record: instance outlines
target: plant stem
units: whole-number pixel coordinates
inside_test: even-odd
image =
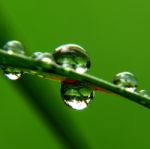
[[[85,73],[83,74],[78,73],[73,70],[66,68],[63,67],[53,62],[49,64],[38,60],[35,60],[30,57],[14,54],[9,54],[3,50],[1,48],[0,50],[0,66],[3,67],[8,67],[17,68],[22,70],[27,73],[41,77],[49,79],[59,80],[60,81],[66,79],[76,80],[88,83],[92,86],[95,87],[101,88],[109,92],[114,93],[127,98],[130,100],[135,102],[148,108],[150,108],[150,97],[143,96],[136,92],[130,92],[126,90],[123,88],[118,87],[118,86],[104,80]]]

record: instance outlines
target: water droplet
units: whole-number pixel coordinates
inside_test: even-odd
[[[78,110],[82,110],[86,108],[90,102],[94,97],[94,92],[92,88],[88,85],[86,83],[80,82],[68,83],[70,82],[62,82],[61,87],[61,95],[65,104],[74,109]]]
[[[138,83],[135,77],[132,73],[128,72],[120,72],[122,73],[118,73],[113,80],[113,83],[121,87],[122,87],[131,92],[135,92],[138,86]]]
[[[31,57],[36,60],[40,60],[44,62],[49,64],[53,62],[53,58],[51,54],[46,52],[42,53],[43,52],[37,52],[33,53],[33,55]]]
[[[3,50],[7,52],[9,53],[7,54],[19,54],[24,55],[24,49],[22,43],[18,41],[14,40],[10,41],[9,41],[4,45]],[[15,80],[19,79],[23,73],[22,70],[20,70],[15,68],[5,67],[7,68],[3,68],[4,74],[8,79]]]
[[[12,68],[5,68],[4,70],[4,74],[8,79],[12,80],[16,80],[20,78],[23,72],[22,72],[19,70]]]
[[[141,90],[140,89],[139,94],[145,97],[149,97],[149,95],[147,91],[148,90]]]
[[[55,52],[53,54],[54,59],[56,63],[63,66],[64,67],[69,67],[79,73],[83,73],[87,71],[89,69],[90,65],[90,61],[89,57],[86,53],[86,52],[81,46],[74,44],[66,44],[64,45],[63,45],[55,49]]]
[[[9,53],[10,54],[15,54],[13,53],[18,54],[24,54],[24,49],[22,43],[18,41],[14,40],[10,41],[9,41],[4,45],[3,49]]]

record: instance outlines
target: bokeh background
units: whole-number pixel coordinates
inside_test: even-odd
[[[52,52],[57,46],[67,43],[76,43],[84,47],[90,56],[92,64],[89,73],[104,79],[111,81],[115,74],[122,71],[129,71],[135,74],[139,82],[139,89],[147,89],[150,93],[150,73],[149,69],[150,41],[150,2],[147,0],[128,0],[124,1],[114,0],[98,1],[100,0],[75,0],[77,1],[67,0],[60,1],[56,0],[44,0],[40,1],[32,0],[0,0],[0,46],[2,47],[6,41],[13,39],[21,41],[25,46],[27,55],[31,55],[34,51]],[[145,149],[149,148],[150,132],[150,110],[129,101],[125,98],[104,93],[98,92],[93,101],[88,108],[82,111],[75,111],[65,106],[60,95],[60,83],[42,79],[32,76],[25,75],[19,81],[11,81],[4,77],[1,71],[0,84],[1,88],[0,97],[0,149],[51,149],[65,149],[69,148],[76,149],[97,149],[101,148],[106,149]]]

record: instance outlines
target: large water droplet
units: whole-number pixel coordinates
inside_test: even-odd
[[[86,52],[81,46],[74,44],[66,44],[64,45],[63,45],[55,49],[55,52],[53,54],[54,59],[56,63],[63,66],[64,67],[68,67],[75,70],[75,71],[79,73],[83,73],[87,71],[89,69],[90,65],[90,61],[89,57],[86,53]]]
[[[4,45],[3,50],[4,50],[10,54],[19,54],[24,55],[24,49],[22,43],[18,41],[14,40],[10,41],[9,41]],[[15,80],[19,79],[23,73],[21,70],[14,68],[9,68],[5,67],[7,68],[3,68],[4,74],[8,79]]]
[[[36,60],[39,60],[49,64],[53,62],[53,58],[51,54],[46,52],[42,53],[43,52],[37,52],[33,53],[31,57]]]
[[[140,89],[139,94],[145,97],[149,97],[149,95],[147,91],[148,90],[141,90]]]
[[[131,92],[135,92],[138,86],[138,83],[135,77],[132,73],[128,72],[120,72],[122,73],[118,73],[113,80],[113,83],[121,87],[122,87]]]
[[[14,40],[10,41],[9,41],[4,45],[3,49],[9,53],[10,54],[15,54],[13,53],[18,54],[24,54],[24,49],[22,43],[18,41]]]
[[[78,110],[82,110],[86,108],[90,102],[94,97],[94,92],[92,88],[88,85],[86,83],[80,82],[70,83],[66,82],[62,82],[61,87],[61,95],[65,104],[74,109]]]

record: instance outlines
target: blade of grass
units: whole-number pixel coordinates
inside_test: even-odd
[[[83,74],[78,73],[71,69],[65,68],[53,62],[49,64],[41,61],[39,60],[35,60],[29,57],[20,55],[15,55],[17,54],[11,55],[6,52],[2,50],[0,50],[0,65],[8,67],[12,67],[24,70],[24,72],[28,72],[27,73],[36,75],[45,78],[51,78],[56,77],[54,78],[59,78],[59,80],[68,79],[76,80],[88,83],[92,86],[97,88],[98,87],[99,87],[105,90],[122,96],[125,97],[130,100],[135,102],[148,108],[150,108],[150,97],[142,96],[139,93],[135,92],[130,92],[120,87],[109,82],[91,75],[85,73]]]

